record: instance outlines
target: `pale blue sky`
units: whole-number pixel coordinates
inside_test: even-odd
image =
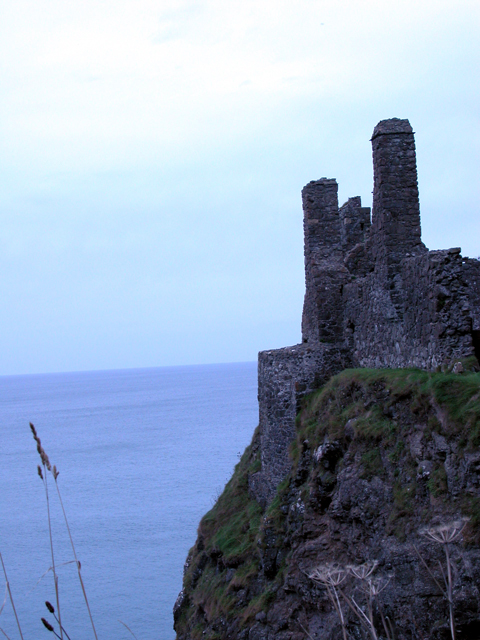
[[[0,288],[2,315],[0,374],[135,367],[254,360],[258,350],[298,343],[304,287],[301,188],[309,181],[324,176],[338,178],[341,200],[360,194],[365,205],[371,205],[372,176],[370,138],[375,123],[389,117],[409,118],[416,133],[423,239],[429,248],[461,246],[465,255],[479,256],[479,53],[480,3],[476,0],[398,0],[318,0],[274,1],[88,0],[2,0],[0,11]]]

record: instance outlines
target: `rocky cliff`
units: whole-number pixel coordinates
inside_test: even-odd
[[[422,243],[414,135],[410,122],[395,118],[378,123],[372,135],[374,181],[372,218],[357,196],[338,207],[336,180],[324,178],[309,183],[303,190],[306,292],[302,320],[302,344],[259,353],[259,427],[221,497],[200,523],[198,539],[186,562],[184,586],[173,611],[178,640],[304,640],[332,640],[336,638],[439,639],[480,639],[480,282],[480,261],[464,257],[458,248],[430,252]]]
[[[258,501],[249,484],[261,465],[258,431],[215,506],[201,521],[196,542],[185,564],[184,588],[175,606],[175,628],[179,640],[221,639],[278,640],[390,637],[400,640],[450,638],[449,575],[453,619],[457,640],[480,638],[480,374],[468,370],[478,364],[473,360],[464,363],[464,373],[435,373],[416,370],[345,370],[307,398],[297,420],[297,434],[289,449],[291,468],[268,507]],[[376,637],[368,625],[370,607]],[[442,545],[442,535],[453,541]]]

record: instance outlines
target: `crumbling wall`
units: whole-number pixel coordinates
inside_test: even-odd
[[[360,243],[363,243],[368,236],[371,224],[369,207],[362,207],[360,196],[349,198],[345,204],[339,210],[340,228],[342,252],[344,257]]]
[[[432,370],[443,365],[451,365],[456,361],[473,356],[471,307],[468,284],[465,279],[462,258],[458,248],[444,251],[430,251],[416,257],[406,258],[400,265],[399,278],[403,286],[397,290],[398,296],[394,305],[389,291],[383,287],[374,274],[346,286],[344,295],[346,330],[349,326],[352,335],[347,334],[346,341],[352,345],[352,359],[356,366],[376,368],[388,367],[393,368],[415,367]]]
[[[463,260],[463,268],[465,281],[468,291],[468,295],[470,303],[470,310],[472,318],[472,329],[475,331],[480,331],[480,260],[465,257]]]
[[[472,342],[476,358],[480,362],[480,259],[463,258],[463,264],[464,276],[468,293],[472,323],[471,331],[472,337]]]
[[[258,394],[260,417],[260,433],[262,470],[251,476],[250,482],[252,490],[260,502],[267,502],[273,495],[278,485],[291,469],[291,463],[288,453],[289,444],[295,438],[295,419],[300,407],[301,400],[307,394],[325,384],[330,377],[351,365],[348,354],[344,348],[330,345],[320,345],[313,347],[305,343],[281,349],[260,352],[258,364]]]

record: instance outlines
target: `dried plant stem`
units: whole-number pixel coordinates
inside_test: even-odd
[[[58,474],[54,475],[57,492],[61,506],[71,545],[74,556],[80,583],[90,619],[94,635],[96,640],[98,639],[89,604],[81,573],[81,563],[77,558],[76,551],[71,533],[63,502],[60,491],[58,486],[57,477]]]
[[[63,628],[61,622],[61,613],[59,595],[58,577],[56,572],[53,543],[53,539],[51,523],[50,506],[49,499],[48,486],[47,471],[45,462],[42,461],[44,469],[44,478],[42,478],[44,483],[46,494],[47,509],[49,530],[49,535],[51,552],[52,562],[52,570],[54,578],[55,591],[58,615],[59,620],[60,636],[62,640],[63,640]]]
[[[340,619],[342,630],[344,640],[348,640],[347,635],[347,631],[344,617],[339,597],[338,592],[342,593],[340,586],[348,576],[346,569],[334,563],[329,563],[318,567],[308,576],[315,581],[321,584],[326,588],[328,596],[332,604]]]
[[[447,569],[447,596],[449,607],[450,625],[452,640],[455,640],[456,636],[455,635],[454,614],[453,607],[453,583],[449,550],[448,546],[448,542],[444,542],[443,545],[446,557]]]
[[[68,640],[72,640],[71,639],[67,632],[63,626],[64,625],[61,625],[59,618],[54,614],[53,613],[55,620],[56,620],[58,625],[62,628],[63,632],[67,638]]]
[[[302,624],[297,620],[298,625],[301,627],[304,632],[308,637],[311,640],[313,640],[313,638],[312,636]]]
[[[443,595],[446,597],[446,593],[444,588],[443,588],[435,577],[423,558],[417,548],[415,544],[413,546],[418,556],[422,563],[425,567],[430,576],[437,586]]]
[[[450,557],[449,543],[457,541],[460,537],[468,519],[469,518],[463,518],[449,523],[422,529],[420,533],[434,542],[440,543],[443,547],[446,559],[447,571],[447,577],[440,563],[440,566],[446,587],[446,591],[442,591],[448,602],[450,623],[450,628],[452,640],[456,638],[454,618],[453,587],[452,565]],[[426,563],[423,560],[425,567]]]
[[[130,633],[135,639],[136,640],[138,640],[133,632],[123,621],[119,620],[117,621],[120,622]]]
[[[5,578],[8,592],[16,620],[20,635],[23,640],[23,636],[16,609],[14,603],[8,579],[6,570],[1,552],[0,554],[0,558]],[[2,633],[8,638],[3,630],[2,629]]]
[[[373,618],[373,604],[372,597],[371,595],[368,599],[369,622],[370,623],[371,631],[372,636],[373,640],[378,640],[378,637],[375,628]]]
[[[7,600],[8,594],[8,586],[6,586],[4,599],[1,606],[0,607],[0,614],[1,614],[3,610]]]
[[[379,602],[377,602],[377,606],[380,614],[383,626],[386,634],[387,640],[393,640],[394,634],[394,632],[393,627],[389,618],[385,618],[381,607]]]
[[[59,596],[58,577],[56,573],[53,545],[53,540],[51,523],[50,506],[49,500],[48,485],[47,470],[52,472],[52,468],[48,457],[41,443],[41,441],[33,424],[30,421],[29,425],[34,439],[37,444],[37,451],[40,457],[43,468],[43,473],[40,466],[37,466],[38,474],[44,484],[46,495],[47,508],[49,531],[50,544],[52,560],[52,572],[53,572],[58,615],[59,619],[61,640],[63,640],[63,629],[61,623],[61,614]]]
[[[369,616],[367,616],[352,596],[351,599],[356,608],[355,612],[360,621],[364,624],[365,627],[370,633],[375,640],[377,640],[377,635],[374,627],[372,617],[373,619],[373,614],[371,604],[369,601]]]
[[[344,616],[343,613],[337,590],[334,585],[326,584],[327,592],[332,603],[340,619],[343,635],[344,640],[348,640]]]
[[[61,626],[61,624],[58,618],[55,613],[55,611],[52,605],[48,602],[44,603],[46,604],[47,608],[49,611],[54,617],[58,625]],[[63,631],[68,640],[72,640],[63,626],[62,624]]]
[[[357,609],[358,606],[354,599],[347,596],[344,592],[340,590],[340,592],[345,601],[351,610],[359,620],[359,621],[363,626],[367,632],[371,629],[368,624],[368,620],[362,610],[360,610],[360,615]]]
[[[6,640],[10,640],[9,636],[8,636],[2,628],[0,628],[0,632],[4,634],[3,635],[8,639]]]

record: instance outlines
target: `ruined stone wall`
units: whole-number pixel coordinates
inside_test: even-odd
[[[361,198],[357,196],[349,198],[347,202],[339,209],[341,244],[344,261],[347,253],[356,247],[359,243],[363,243],[368,236],[371,224],[370,217],[370,207],[361,207]]]
[[[431,370],[474,355],[480,360],[480,261],[462,257],[459,249],[428,251],[421,241],[420,216],[414,134],[408,120],[393,119],[379,122],[372,135],[374,178],[372,221],[369,208],[362,207],[360,197],[350,198],[342,207],[338,207],[338,187],[335,180],[324,178],[308,183],[302,192],[304,216],[306,289],[302,320],[302,345],[259,353],[259,386],[260,430],[262,469],[252,481],[252,491],[263,500],[268,500],[289,469],[288,446],[295,434],[295,419],[302,397],[317,388],[333,374],[348,366],[381,368],[414,367]]]
[[[387,367],[392,368],[415,367],[432,370],[443,365],[451,365],[455,361],[475,355],[472,339],[472,317],[469,290],[459,249],[444,251],[430,251],[416,257],[405,258],[398,272],[401,285],[397,289],[397,304],[393,303],[390,291],[381,286],[375,273],[346,286],[344,294],[346,327],[350,327],[353,335],[346,338],[352,347],[352,359],[356,366],[378,368]]]
[[[464,276],[467,286],[472,318],[472,329],[475,331],[480,331],[480,260],[465,257],[467,258],[463,258],[463,264]]]
[[[260,433],[262,470],[251,477],[251,489],[261,502],[267,502],[272,497],[277,486],[290,470],[290,462],[288,448],[295,435],[295,419],[300,407],[301,400],[307,394],[325,384],[330,377],[351,365],[348,355],[344,349],[330,345],[320,345],[316,348],[306,344],[298,345],[277,350],[264,351],[259,354],[258,369],[258,394],[260,417]]]

